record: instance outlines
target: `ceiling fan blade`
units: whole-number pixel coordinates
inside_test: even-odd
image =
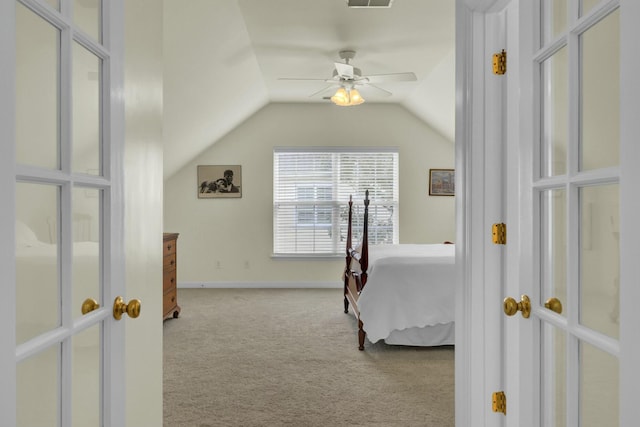
[[[327,79],[325,78],[278,78],[277,80],[297,81],[327,81]]]
[[[333,92],[334,85],[329,85],[318,91],[308,96],[311,98],[321,94],[330,90],[330,88]]]
[[[335,67],[338,75],[343,78],[348,79],[353,79],[354,75],[354,67],[348,64],[335,62]]]
[[[412,72],[407,72],[403,73],[393,73],[387,74],[371,75],[363,76],[363,80],[365,77],[371,83],[391,82],[412,81],[416,81],[417,79],[416,75]]]
[[[369,88],[373,88],[379,91],[384,96],[391,96],[392,94],[392,92],[386,90],[375,85],[368,83],[365,87]]]

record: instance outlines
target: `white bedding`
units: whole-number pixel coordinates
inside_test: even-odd
[[[19,232],[16,236],[16,294],[18,307],[16,315],[17,327],[16,331],[18,343],[22,343],[59,325],[60,287],[59,281],[60,273],[58,246],[40,241],[35,238]],[[80,308],[84,299],[90,297],[99,300],[100,296],[100,265],[99,248],[97,242],[73,242],[72,283],[72,296],[73,318],[81,316]]]
[[[373,245],[369,247],[368,280],[358,299],[358,306],[365,331],[369,340],[374,343],[381,339],[390,344],[417,345],[437,345],[454,344],[455,247],[451,244],[431,244],[427,245],[404,244],[400,245]]]

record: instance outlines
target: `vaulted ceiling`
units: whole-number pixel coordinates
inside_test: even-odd
[[[331,78],[335,62],[342,62],[338,52],[349,48],[357,53],[350,63],[361,70],[363,75],[412,72],[418,77],[416,82],[376,83],[379,87],[393,94],[389,96],[380,90],[363,87],[361,92],[367,103],[398,103],[453,141],[455,100],[454,63],[454,0],[393,0],[390,8],[349,8],[345,0],[164,0],[164,162],[166,178],[270,102],[304,103],[311,102],[330,103],[327,99],[336,88],[322,92],[328,84],[322,80]],[[280,80],[282,78],[310,78],[314,81]]]

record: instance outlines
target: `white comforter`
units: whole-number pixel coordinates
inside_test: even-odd
[[[358,306],[368,339],[373,343],[389,337],[393,331],[401,331],[412,328],[448,324],[454,322],[455,262],[455,249],[453,244],[431,244],[427,245],[409,244],[400,245],[377,245],[369,247],[369,257],[368,280],[358,300]]]

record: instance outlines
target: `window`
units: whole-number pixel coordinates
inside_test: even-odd
[[[359,241],[362,228],[363,203],[365,191],[369,189],[369,244],[398,243],[398,149],[373,148],[375,149],[333,147],[328,148],[275,148],[274,153],[274,214],[273,218],[274,240],[273,255],[312,256],[344,255],[347,229],[349,196],[353,196],[353,242]]]
[[[296,214],[297,216],[296,225],[301,227],[308,226],[319,228],[320,227],[330,229],[332,225],[332,206],[319,206],[314,203],[313,205],[302,205],[297,208]],[[312,203],[317,200],[328,201],[332,201],[332,189],[330,185],[322,184],[301,184],[296,186],[297,200]]]

